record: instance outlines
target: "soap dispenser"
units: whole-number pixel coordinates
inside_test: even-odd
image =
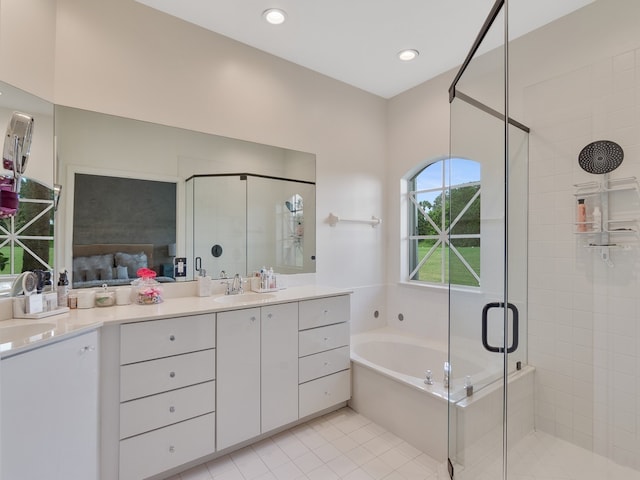
[[[197,276],[197,294],[201,297],[210,296],[212,292],[212,281],[211,277],[206,275],[206,269],[199,269],[199,276]]]

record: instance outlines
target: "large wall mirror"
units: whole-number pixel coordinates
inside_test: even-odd
[[[194,279],[196,263],[215,278],[222,272],[248,274],[266,264],[283,273],[315,273],[315,155],[306,153],[62,106],[55,106],[55,131],[57,142],[58,177],[63,189],[58,226],[60,265],[73,272],[74,287],[128,282],[136,267],[146,263],[168,282]],[[173,266],[175,258],[186,258],[186,276],[175,278]],[[151,223],[145,226],[133,217],[145,218],[153,216]],[[204,187],[200,179],[217,179],[215,184]],[[244,178],[243,191],[237,189],[240,176]]]
[[[55,271],[54,236],[54,213],[56,196],[54,192],[53,127],[54,109],[52,104],[44,100],[0,81],[0,131],[4,134],[14,111],[21,112],[33,118],[33,131],[29,156],[20,185],[20,200],[17,214],[12,217],[0,219],[0,293],[5,294],[9,291],[14,280],[22,271],[34,270]]]

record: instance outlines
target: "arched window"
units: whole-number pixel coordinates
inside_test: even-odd
[[[480,164],[475,161],[457,158],[434,161],[421,170],[408,181],[409,230],[408,241],[409,280],[422,283],[459,285],[475,287],[480,287],[480,196],[481,192],[480,175]]]

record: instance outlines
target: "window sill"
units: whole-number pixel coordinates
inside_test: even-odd
[[[443,293],[448,293],[450,290],[455,292],[473,294],[483,294],[481,287],[471,287],[457,286],[449,287],[449,285],[433,284],[416,282],[406,281],[399,281],[398,286],[412,288],[420,290],[426,290]]]

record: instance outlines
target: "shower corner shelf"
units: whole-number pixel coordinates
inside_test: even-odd
[[[616,179],[611,179],[606,173],[600,181],[591,181],[574,185],[576,198],[585,200],[588,205],[588,211],[592,211],[597,205],[601,212],[601,223],[597,223],[591,219],[583,222],[575,222],[575,234],[582,242],[584,248],[599,251],[601,259],[610,266],[614,266],[609,256],[610,250],[629,250],[640,245],[640,206],[631,215],[627,212],[627,217],[617,216],[614,210],[615,203],[610,201],[610,196],[623,192],[634,192],[640,205],[640,185],[636,177],[631,177]]]

